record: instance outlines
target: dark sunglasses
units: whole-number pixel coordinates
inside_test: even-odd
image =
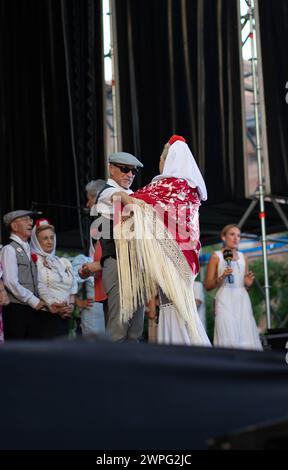
[[[114,166],[118,168],[119,168],[122,173],[127,174],[131,171],[133,175],[136,175],[138,171],[138,168],[136,167],[132,168],[125,166],[123,166],[113,163]]]

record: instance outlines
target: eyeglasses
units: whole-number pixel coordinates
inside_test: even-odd
[[[20,217],[16,219],[16,220],[28,222],[33,222],[33,219],[29,216],[22,216],[24,217]]]
[[[127,174],[131,171],[134,176],[137,174],[138,170],[137,166],[132,168],[127,166],[123,166],[113,163],[113,166],[117,167],[118,168],[119,168],[122,173]]]

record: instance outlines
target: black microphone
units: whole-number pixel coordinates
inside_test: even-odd
[[[227,249],[226,247],[223,252],[223,257],[226,262],[228,267],[230,268],[231,266],[231,262],[233,258],[233,253],[231,249]],[[229,274],[228,277],[228,281],[230,284],[234,283],[234,276],[233,274]]]

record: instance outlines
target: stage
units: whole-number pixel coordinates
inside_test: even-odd
[[[114,344],[100,339],[86,341],[80,340],[27,343],[7,343],[0,346],[1,382],[0,392],[1,408],[0,431],[0,449],[5,450],[149,450],[158,449],[167,450],[208,449],[208,439],[237,431],[242,428],[259,423],[288,419],[288,366],[285,361],[285,352],[254,352],[195,347],[165,346],[146,344]]]

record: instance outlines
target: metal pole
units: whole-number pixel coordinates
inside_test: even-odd
[[[266,237],[265,212],[264,190],[262,166],[260,131],[258,92],[256,72],[256,44],[253,23],[254,16],[253,14],[254,0],[252,8],[252,0],[247,0],[249,15],[250,32],[251,52],[252,78],[253,88],[255,121],[256,141],[256,148],[258,169],[259,187],[259,197],[260,211],[259,216],[261,224],[263,259],[264,273],[264,280],[265,302],[266,306],[267,328],[271,328],[270,296],[270,291],[268,271],[268,260],[266,243],[267,241]]]
[[[121,122],[120,102],[119,89],[119,81],[118,58],[117,36],[116,29],[116,9],[115,0],[109,0],[110,22],[110,39],[112,75],[112,80],[111,84],[112,88],[112,96],[113,116],[114,138],[114,152],[117,152],[122,149]]]

